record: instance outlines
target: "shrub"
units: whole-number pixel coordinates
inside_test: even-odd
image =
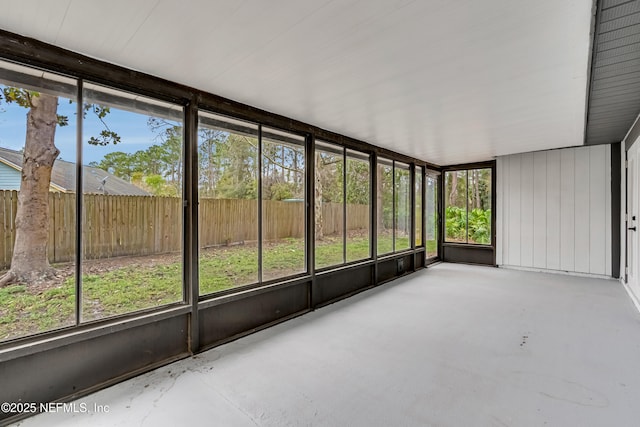
[[[487,244],[491,243],[491,210],[473,209],[469,215],[469,241],[472,241],[476,243]]]
[[[454,206],[447,206],[445,214],[445,224],[446,238],[447,240],[462,241],[466,241],[466,209]]]
[[[488,244],[491,242],[491,210],[474,209],[469,212],[468,224],[469,242],[473,243]],[[457,241],[466,242],[467,222],[467,209],[454,206],[448,206],[445,211],[445,215],[446,239],[450,241]]]

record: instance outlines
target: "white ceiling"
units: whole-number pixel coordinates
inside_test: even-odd
[[[271,0],[108,0],[0,0],[0,28],[28,36],[97,58],[178,82],[441,165],[487,160],[499,155],[583,144],[592,5],[592,0]]]

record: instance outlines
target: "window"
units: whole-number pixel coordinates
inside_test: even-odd
[[[201,296],[306,272],[305,239],[305,139],[297,135],[269,128],[261,128],[256,124],[200,111],[198,132],[199,262],[199,285]]]
[[[393,240],[394,218],[394,202],[393,195],[394,191],[393,184],[394,179],[393,170],[393,162],[379,157],[377,167],[377,254],[381,255],[393,252],[394,250]]]
[[[394,232],[394,251],[409,249],[411,248],[410,236],[411,234],[411,178],[409,165],[397,162],[394,165]]]
[[[315,182],[315,268],[328,267],[362,259],[370,258],[369,237],[370,205],[369,201],[370,181],[370,165],[369,156],[364,154],[320,141],[316,141]]]
[[[415,167],[415,190],[414,194],[415,202],[415,246],[418,247],[423,245],[422,237],[423,227],[423,182],[424,172],[422,167]]]
[[[491,200],[492,196],[491,169],[487,168],[477,169],[449,171],[445,172],[445,241],[489,245],[491,241],[492,232],[491,225]]]
[[[0,276],[8,280],[6,286],[0,288],[0,341],[21,337],[76,324],[76,283],[75,279],[76,257],[76,162],[77,86],[74,80],[38,70],[0,61],[0,208],[2,212],[2,226],[0,230]],[[22,185],[21,173],[33,178],[32,185]],[[45,124],[36,132],[26,114],[32,119]]]
[[[83,208],[82,321],[90,321],[183,301],[182,205],[183,162],[182,107],[102,86],[84,83],[83,158],[83,186]]]
[[[347,262],[371,258],[370,247],[370,177],[371,169],[369,156],[352,150],[346,150],[346,164],[347,168],[346,177],[346,219],[347,225],[346,258]]]
[[[199,251],[199,289],[201,295],[259,282],[258,213],[258,125],[202,112],[199,115],[198,137]]]
[[[344,235],[344,215],[344,148],[318,141],[316,143],[315,167],[315,268],[321,268],[344,263],[344,250],[345,246]]]
[[[377,254],[380,255],[410,249],[412,245],[411,238],[411,216],[412,210],[411,198],[416,189],[412,189],[410,165],[382,158],[379,157],[377,167],[377,210],[376,214],[377,220]]]
[[[438,216],[437,207],[438,181],[437,176],[428,174],[426,178],[425,210],[426,220],[425,234],[426,258],[433,258],[438,256]]]
[[[262,242],[263,253],[262,280],[265,281],[306,272],[305,241],[305,207],[306,203],[305,188],[305,139],[301,136],[269,128],[262,128]]]
[[[89,83],[83,84],[83,104],[78,107],[76,81],[49,73],[0,62],[6,80],[2,80],[2,118],[7,119],[0,124],[0,139],[7,144],[0,153],[5,159],[0,169],[5,188],[0,189],[5,220],[0,260],[19,283],[0,289],[0,301],[11,301],[0,308],[0,340],[8,339],[183,301],[182,266],[182,107]],[[35,134],[24,119],[26,109],[33,119],[54,124]],[[22,187],[20,172],[36,177],[39,185]],[[76,284],[76,258],[82,256],[81,284]],[[81,151],[77,152],[78,136],[75,129],[82,120]],[[75,239],[81,229],[82,255],[78,250]],[[21,272],[25,267],[34,274],[25,277]],[[76,211],[79,201],[82,208],[81,216]],[[23,161],[25,157],[36,161]]]

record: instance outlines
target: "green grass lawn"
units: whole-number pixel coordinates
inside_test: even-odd
[[[427,257],[432,257],[437,255],[437,241],[435,240],[426,240],[426,249]]]
[[[180,255],[161,261],[150,261],[143,258],[120,266],[116,264],[97,273],[83,275],[82,320],[89,321],[182,301],[182,263]],[[75,294],[74,278],[70,277],[56,287],[33,289],[21,284],[0,288],[0,341],[50,330],[74,324]],[[203,250],[200,257],[200,294],[205,295],[248,284],[258,283],[258,253],[255,244]],[[288,239],[280,242],[265,244],[263,252],[263,281],[305,272],[304,246],[302,239]],[[343,255],[342,239],[328,237],[316,245],[316,269],[341,264]],[[346,249],[346,262],[369,258],[369,241],[367,236],[349,238]],[[390,236],[380,236],[377,246],[391,252],[392,242]],[[396,239],[396,248],[409,247],[408,238]]]
[[[393,244],[393,240],[391,235],[379,235],[377,241],[377,253],[379,256],[388,254],[394,252]],[[403,237],[396,237],[395,244],[395,251],[401,251],[411,248],[409,236]]]

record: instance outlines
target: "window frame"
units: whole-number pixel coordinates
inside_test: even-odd
[[[495,259],[496,235],[496,162],[494,161],[452,165],[441,168],[440,175],[438,183],[439,187],[438,191],[440,204],[438,211],[439,212],[440,232],[439,239],[440,247],[445,246],[454,246],[493,249]],[[490,242],[486,244],[469,242],[468,239],[468,213],[466,222],[467,232],[467,242],[446,241],[446,210],[447,206],[446,199],[446,172],[466,171],[468,180],[469,171],[478,169],[489,169],[491,172],[491,199],[490,203],[491,215],[490,223],[491,227],[490,236]],[[468,212],[468,194],[465,197]],[[441,249],[439,249],[439,256],[441,256]]]
[[[351,260],[348,259],[347,247],[348,231],[347,187],[348,171],[348,163],[349,159],[369,164],[368,183],[369,212],[373,209],[371,201],[372,173],[372,156],[368,153],[346,147],[340,144],[323,139],[317,139],[314,143],[314,182],[316,177],[315,162],[315,155],[320,151],[331,152],[333,148],[336,155],[341,155],[343,168],[342,173],[342,229],[342,261],[339,263],[317,267],[316,262],[316,254],[317,248],[315,230],[315,224],[311,225],[313,238],[313,272],[322,272],[351,265],[365,261],[369,261],[373,259],[371,247],[372,243],[372,228],[369,214],[368,235],[368,239],[369,253],[367,257]],[[316,198],[314,190],[312,206],[314,210],[314,221],[315,217]]]
[[[382,158],[376,158],[374,173],[377,175],[379,166],[391,167],[391,203],[392,211],[391,215],[392,223],[392,250],[388,252],[378,253],[380,229],[376,229],[377,235],[375,249],[376,259],[388,257],[398,254],[421,250],[423,246],[415,246],[415,217],[414,212],[415,208],[415,185],[414,181],[416,178],[414,164],[384,157]],[[407,193],[409,197],[407,213],[410,231],[408,237],[409,245],[407,248],[397,249],[396,241],[397,239],[396,232],[398,223],[397,206],[397,196],[396,189],[397,185],[396,178],[396,170],[407,171],[409,179]],[[381,210],[377,205],[374,214],[376,224],[378,221],[378,211],[384,216],[384,206]],[[377,187],[374,192],[376,199],[378,198]],[[396,163],[401,165],[398,169]],[[424,204],[423,206],[423,219],[424,217]]]
[[[317,259],[318,238],[315,230],[317,218],[316,219],[315,210],[317,205],[316,190],[313,194],[314,220],[314,224],[312,224],[314,238],[313,243],[314,247],[313,268],[314,271],[321,271],[337,267],[342,266],[346,263],[346,234],[347,230],[346,215],[346,148],[334,143],[323,140],[316,140],[314,146],[313,160],[316,161],[316,157],[321,153],[333,153],[339,160],[342,164],[341,185],[342,199],[340,202],[342,206],[341,212],[342,218],[342,226],[340,232],[342,242],[341,261],[333,264],[318,266]],[[318,179],[318,172],[314,166],[314,191],[315,189],[315,183]]]
[[[439,171],[427,168],[425,172],[424,181],[424,223],[425,255],[427,263],[434,262],[440,258],[442,250],[440,240],[441,240],[442,232],[441,198],[440,196],[442,176],[444,176]],[[426,246],[428,240],[427,235],[429,213],[427,209],[428,203],[427,204],[428,197],[427,196],[428,180],[433,180],[435,187],[433,196],[434,200],[433,210],[434,218],[434,224],[433,224],[435,236],[436,252],[434,256],[429,256],[429,252]]]
[[[310,173],[313,141],[316,137],[328,141],[333,140],[346,149],[365,154],[369,160],[369,257],[346,263],[346,265],[370,263],[375,266],[378,259],[376,251],[376,194],[375,177],[376,157],[380,155],[391,160],[424,167],[441,168],[425,161],[286,117],[262,110],[197,89],[187,88],[179,84],[142,73],[134,73],[129,69],[97,60],[41,42],[6,33],[9,40],[28,41],[30,50],[23,49],[24,43],[7,44],[0,53],[0,58],[5,61],[36,70],[63,76],[75,80],[80,87],[85,82],[180,106],[184,128],[183,139],[183,166],[185,170],[182,187],[183,211],[183,274],[182,281],[184,301],[91,321],[98,331],[106,325],[123,323],[125,329],[147,322],[150,316],[166,318],[174,315],[192,313],[190,322],[196,338],[190,346],[191,350],[197,348],[198,310],[217,305],[222,302],[250,295],[256,295],[269,289],[284,288],[296,283],[304,283],[313,278],[314,270],[309,266],[304,273],[206,295],[198,296],[198,270],[197,231],[198,227],[197,204],[197,180],[192,177],[197,169],[197,128],[199,111],[225,116],[231,119],[245,121],[305,137],[306,170],[304,174],[306,179],[305,191],[308,206],[312,192],[309,183],[314,176]],[[80,332],[77,336],[79,341],[87,331],[72,327],[0,342],[0,348],[10,347],[15,341],[24,342],[38,341],[43,337],[59,338],[69,330]],[[313,238],[308,235],[313,214],[307,208],[305,216],[305,258],[313,256]],[[242,294],[247,287],[255,289],[250,292],[228,298],[226,294]],[[417,249],[412,247],[401,253],[409,253]],[[33,55],[33,51],[41,52],[43,55]],[[384,255],[391,257],[395,252]],[[208,300],[203,304],[198,304],[203,300]]]

